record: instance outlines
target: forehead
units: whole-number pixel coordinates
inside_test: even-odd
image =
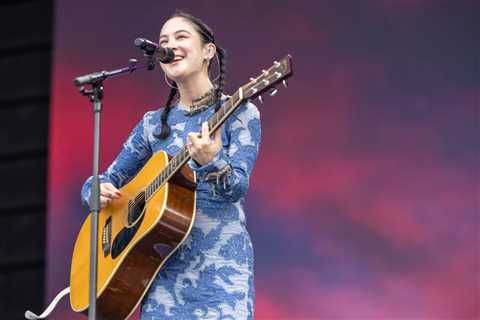
[[[175,17],[166,21],[162,28],[160,32],[160,37],[163,36],[167,36],[173,34],[178,31],[182,30],[186,30],[192,34],[194,34],[196,31],[192,24],[188,21],[185,19],[181,17]]]

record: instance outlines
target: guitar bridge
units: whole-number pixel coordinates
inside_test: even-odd
[[[104,228],[103,226],[102,239],[102,249],[104,256],[105,257],[106,257],[110,254],[111,248],[111,243],[112,223],[112,217],[109,217],[106,222]]]

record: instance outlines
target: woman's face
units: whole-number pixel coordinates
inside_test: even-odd
[[[191,23],[187,20],[181,17],[175,17],[168,20],[163,26],[160,33],[159,42],[160,46],[171,48],[175,54],[175,58],[173,62],[169,64],[161,64],[162,69],[170,79],[179,82],[192,76],[202,72],[207,72],[207,62],[204,60],[210,58],[210,50],[208,48],[211,44],[203,45],[199,34]]]

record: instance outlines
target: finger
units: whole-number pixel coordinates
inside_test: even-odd
[[[209,132],[209,127],[207,122],[206,121],[202,123],[201,134],[201,139],[204,141],[208,141],[210,139]]]
[[[106,198],[112,199],[116,199],[120,198],[120,195],[112,191],[107,190],[103,190],[102,192],[101,190],[101,196],[105,197]]]
[[[218,129],[216,130],[218,131],[215,131],[214,139],[217,144],[220,140],[221,142],[221,128],[220,128]]]
[[[108,182],[103,182],[105,183],[101,183],[101,186],[104,186],[106,188],[115,188],[112,183]]]
[[[103,208],[107,206],[111,201],[111,199],[104,197],[101,196],[100,201],[101,208]]]
[[[106,189],[113,192],[119,192],[119,190],[114,186],[112,185],[114,184],[109,183],[105,183],[103,184],[102,184],[105,188]]]
[[[200,143],[200,139],[198,138],[198,134],[193,132],[190,132],[187,137],[188,141],[190,141],[191,145],[196,146]]]
[[[114,184],[109,183],[106,183],[102,184],[105,188],[107,190],[114,193],[114,194],[119,197],[123,194],[114,186],[112,185]]]

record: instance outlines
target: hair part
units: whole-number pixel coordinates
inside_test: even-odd
[[[169,19],[180,17],[190,22],[199,34],[203,45],[210,43],[213,43],[216,47],[216,53],[219,63],[219,74],[218,85],[215,90],[215,112],[218,111],[221,106],[221,97],[222,97],[225,85],[226,63],[226,54],[225,50],[215,43],[215,40],[213,32],[208,25],[198,18],[188,13],[177,10]],[[172,108],[173,103],[179,92],[174,81],[161,116],[161,124],[162,126],[160,134],[154,136],[160,139],[166,139],[169,135],[171,130],[168,124],[168,115]],[[209,75],[213,68],[213,64],[209,63],[207,71]]]

